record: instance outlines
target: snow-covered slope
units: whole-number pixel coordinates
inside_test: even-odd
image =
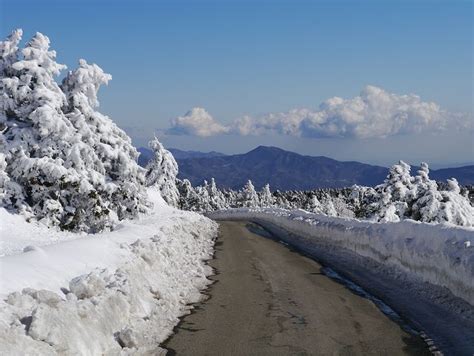
[[[198,301],[201,297],[200,291],[210,282],[205,278],[213,272],[204,262],[212,256],[217,224],[198,214],[180,211],[167,206],[156,191],[150,189],[149,194],[155,204],[154,212],[138,220],[123,222],[114,231],[93,235],[70,234],[27,223],[17,216],[1,211],[1,222],[2,252],[4,256],[0,258],[1,283],[0,288],[0,355],[22,355],[26,354],[45,355],[60,354],[103,355],[160,353],[159,344],[167,337],[178,322],[178,317],[188,312],[190,308],[186,304]],[[18,239],[18,234],[29,237]]]
[[[244,219],[273,224],[285,230],[302,238],[303,242],[299,247],[310,247],[315,244],[323,244],[329,249],[345,249],[389,267],[393,267],[434,285],[448,288],[455,295],[474,305],[474,229],[457,227],[444,224],[433,224],[421,223],[409,220],[395,223],[379,223],[332,217],[318,214],[311,214],[304,211],[294,211],[272,208],[257,208],[253,209],[232,209],[207,214],[214,219]]]

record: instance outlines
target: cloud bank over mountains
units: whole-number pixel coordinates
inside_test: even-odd
[[[440,108],[436,103],[422,101],[420,97],[414,94],[400,95],[388,92],[381,88],[373,86],[366,86],[357,97],[349,99],[333,97],[320,104],[319,110],[301,109],[293,109],[287,112],[269,113],[259,117],[243,116],[226,125],[217,121],[204,108],[194,108],[183,116],[171,120],[171,127],[165,133],[175,135],[190,135],[202,137],[206,137],[224,134],[234,134],[244,136],[274,134],[315,138],[325,137],[350,138],[377,138],[403,134],[427,132],[437,132],[454,128],[465,130],[473,130],[473,114],[462,114],[449,112]]]

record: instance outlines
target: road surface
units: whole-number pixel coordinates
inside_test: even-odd
[[[220,234],[217,242],[215,259],[210,263],[217,273],[213,278],[216,282],[209,289],[209,299],[197,305],[193,313],[183,318],[175,333],[164,345],[171,355],[326,355],[377,355],[428,354],[422,340],[404,331],[386,316],[370,301],[354,294],[342,285],[321,274],[321,266],[312,260],[292,251],[280,243],[257,235],[249,230],[247,222],[220,222]]]

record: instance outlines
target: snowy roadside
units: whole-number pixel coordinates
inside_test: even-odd
[[[1,230],[2,247],[0,261],[0,354],[8,355],[79,354],[83,355],[156,354],[162,352],[158,345],[169,336],[181,316],[189,311],[187,304],[198,301],[201,297],[200,291],[210,282],[207,278],[213,271],[204,262],[212,257],[214,240],[217,233],[217,224],[200,215],[171,208],[164,203],[158,193],[150,191],[150,196],[155,204],[154,211],[138,220],[124,222],[112,232],[101,233],[95,236],[64,233],[27,223],[2,213]],[[29,238],[15,239],[20,234]],[[50,245],[52,239],[57,243]]]

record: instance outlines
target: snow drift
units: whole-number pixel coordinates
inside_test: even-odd
[[[180,211],[166,206],[156,190],[150,189],[155,208],[149,216],[143,216],[138,220],[125,222],[119,225],[115,231],[95,235],[77,234],[58,232],[33,223],[27,223],[20,217],[6,213],[1,216],[7,227],[15,223],[15,233],[10,235],[5,229],[1,231],[5,256],[0,258],[1,283],[0,290],[0,355],[19,355],[28,354],[43,355],[66,354],[97,355],[160,354],[163,350],[159,346],[171,333],[173,328],[179,321],[178,317],[189,312],[192,307],[186,305],[201,300],[200,291],[210,282],[206,277],[213,272],[204,262],[212,256],[214,239],[217,232],[217,224],[199,214]],[[64,242],[51,244],[47,238],[50,233],[65,235]],[[19,232],[30,238],[14,240]]]
[[[345,249],[353,252],[365,258],[369,258],[383,265],[393,267],[419,278],[434,285],[448,288],[455,295],[474,305],[474,229],[457,227],[446,225],[421,223],[407,220],[395,223],[379,223],[331,217],[299,211],[291,211],[273,208],[258,208],[254,209],[232,209],[209,213],[208,216],[214,219],[227,219],[250,220],[264,224],[272,224],[302,238],[307,247],[317,243],[322,243],[329,249]]]

